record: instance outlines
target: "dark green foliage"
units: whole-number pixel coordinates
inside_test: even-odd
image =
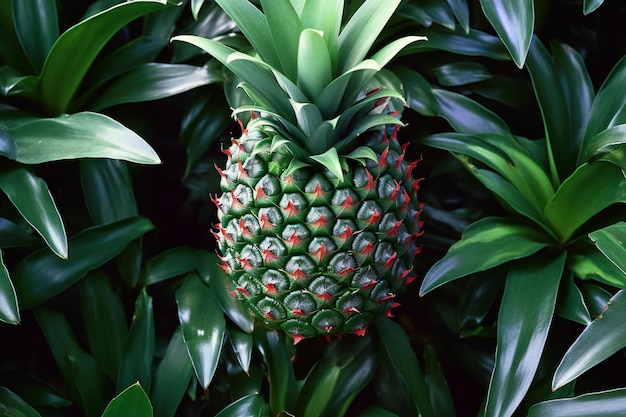
[[[213,0],[159,1],[0,0],[0,415],[35,416],[333,416],[520,416],[626,416],[625,342],[626,234],[626,127],[626,10],[620,1],[507,2],[492,0],[404,0],[383,33],[380,43],[406,35],[426,35],[430,40],[410,45],[380,78],[402,86],[408,106],[400,141],[410,141],[411,161],[422,156],[420,201],[425,199],[423,249],[413,265],[418,278],[398,300],[403,305],[373,325],[363,337],[347,336],[339,340],[309,339],[295,346],[284,335],[255,324],[245,308],[225,291],[229,278],[220,270],[210,229],[217,217],[209,195],[219,192],[219,177],[212,164],[227,159],[219,150],[240,134],[228,110],[248,101],[235,76],[193,46],[169,42],[173,35],[190,34],[216,39],[240,51],[247,44]],[[348,1],[347,16],[363,2]]]

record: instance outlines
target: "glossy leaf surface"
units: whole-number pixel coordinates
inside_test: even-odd
[[[17,298],[13,284],[9,275],[9,271],[5,265],[3,259],[2,251],[0,251],[0,320],[6,323],[15,324],[20,323],[20,315],[18,307]]]
[[[244,397],[232,403],[217,414],[216,417],[238,417],[242,416],[259,417],[269,417],[270,415],[269,407],[261,395],[258,394]]]
[[[64,260],[57,257],[47,250],[39,250],[28,256],[17,265],[13,272],[13,280],[21,308],[26,309],[34,307],[67,288],[79,280],[88,272],[99,267],[117,255],[130,242],[153,228],[152,223],[144,218],[136,217],[102,226],[92,227],[81,232],[69,240],[69,254],[68,259]]]
[[[498,317],[496,361],[489,389],[485,417],[508,417],[512,415],[524,397],[535,375],[547,338],[555,307],[560,282],[566,259],[566,252],[553,259],[545,259],[539,255],[511,267],[507,277],[501,305]]]
[[[182,328],[184,340],[199,382],[206,390],[212,379],[220,359],[226,328],[226,322],[221,309],[213,293],[212,289],[201,280],[197,274],[189,274],[185,280],[182,286],[176,293],[176,300],[178,308],[178,315]]]
[[[139,383],[135,383],[124,390],[108,404],[102,416],[103,417],[126,417],[130,416],[137,417],[153,417],[152,407],[146,394]]]
[[[61,258],[66,258],[68,254],[68,246],[64,225],[53,198],[45,182],[25,168],[14,168],[0,173],[0,187],[27,222],[40,234],[53,252]]]
[[[624,274],[626,275],[626,222],[623,221],[590,233],[589,236],[598,248],[606,257],[610,261]]]
[[[480,0],[483,12],[490,22],[502,40],[514,61],[519,68],[523,67],[533,34],[535,17],[533,0],[523,0],[512,2],[504,0]]]
[[[39,413],[20,397],[5,387],[0,387],[0,414],[5,416],[28,417],[42,417]]]
[[[524,224],[516,222],[506,218],[489,217],[478,221],[468,227],[463,234],[462,239],[453,245],[443,259],[439,260],[428,272],[425,277],[420,290],[420,294],[424,294],[448,282],[475,272],[483,271],[510,261],[528,256],[551,244],[549,238],[537,230]]]
[[[565,354],[554,375],[552,384],[554,389],[561,387],[579,376],[626,346],[626,328],[622,325],[626,319],[626,292],[622,289],[610,299],[604,310],[591,324],[587,326]]]
[[[120,159],[132,162],[147,164],[157,164],[161,162],[155,151],[141,138],[135,133],[110,117],[101,114],[89,112],[84,112],[68,115],[63,115],[53,118],[42,118],[20,125],[9,130],[18,147],[17,161],[26,164],[37,164],[58,160],[84,158],[105,158]]]
[[[196,249],[186,246],[181,246],[168,249],[158,254],[148,261],[144,267],[141,276],[141,282],[145,285],[151,285],[173,277],[180,276],[190,272],[196,269],[198,259],[199,255]]]
[[[41,70],[50,49],[59,35],[59,26],[57,12],[56,2],[47,0],[12,0],[12,6],[14,26],[21,45],[29,60],[37,72]]]
[[[526,417],[596,417],[600,416],[605,417],[622,417],[626,412],[626,389],[621,388],[607,391],[590,393],[571,398],[558,399],[544,402],[535,405],[530,408]]]

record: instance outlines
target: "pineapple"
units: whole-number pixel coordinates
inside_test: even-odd
[[[419,182],[411,177],[416,162],[409,163],[397,138],[404,101],[398,89],[380,80],[383,67],[408,44],[425,38],[413,36],[392,41],[366,60],[369,50],[401,0],[366,0],[344,25],[344,0],[260,0],[261,9],[248,0],[216,0],[246,36],[254,50],[247,55],[218,42],[194,36],[179,36],[175,38],[198,46],[214,56],[243,81],[239,85],[254,103],[233,110],[235,115],[252,115],[240,138],[224,151],[228,158],[225,169],[219,169],[223,194],[213,200],[218,208],[219,223],[215,230],[223,266],[232,278],[232,294],[247,302],[252,312],[268,327],[282,329],[293,337],[295,343],[305,337],[346,333],[363,334],[373,319],[397,306],[396,296],[415,276],[411,265],[420,248],[417,240],[421,233]]]

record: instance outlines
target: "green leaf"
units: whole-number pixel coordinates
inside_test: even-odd
[[[364,59],[373,44],[400,3],[400,0],[387,0],[383,2],[376,0],[366,0],[345,25],[338,38],[339,46],[339,56],[341,60],[338,66],[338,73],[341,74],[354,67]]]
[[[323,2],[309,1],[304,1],[304,6],[301,15],[301,19],[303,28],[312,28],[322,32],[331,61],[333,74],[337,74],[338,58],[338,37],[342,22],[344,0],[331,0]]]
[[[479,0],[484,13],[502,40],[514,61],[519,68],[523,67],[530,45],[533,34],[535,17],[533,0],[525,0],[512,2],[500,0]]]
[[[221,309],[213,293],[212,289],[203,282],[197,274],[189,274],[185,280],[182,286],[176,293],[176,300],[178,308],[178,316],[182,327],[184,340],[198,380],[204,389],[207,389],[213,377],[221,355],[226,328],[226,322]]]
[[[393,369],[399,376],[407,390],[411,401],[422,417],[433,417],[434,415],[431,405],[427,385],[421,367],[404,331],[398,324],[387,318],[383,317],[373,323],[379,335],[382,347]]]
[[[299,39],[303,29],[299,18],[289,0],[261,0],[261,3],[276,52],[280,62],[282,71],[280,71],[293,81],[300,72],[299,67]],[[325,44],[322,48],[326,49]]]
[[[82,189],[89,214],[95,224],[105,224],[121,220],[138,215],[137,204],[134,195],[130,173],[126,162],[112,159],[86,159],[80,161],[80,173]]]
[[[85,414],[89,417],[98,417],[106,407],[107,399],[104,397],[107,390],[107,381],[99,368],[98,364],[92,356],[81,350],[78,350],[68,355],[71,365],[72,374],[81,397],[81,401],[85,410]]]
[[[606,257],[612,263],[626,276],[626,222],[622,221],[595,231],[589,234],[589,237],[597,247]]]
[[[275,68],[281,68],[280,63],[265,16],[256,6],[247,0],[216,0],[216,3],[228,14],[248,40],[263,61]],[[176,36],[174,39],[180,38]]]
[[[249,373],[251,357],[252,357],[253,346],[253,338],[251,334],[243,332],[238,327],[228,326],[228,332],[231,345],[241,368],[245,373]]]
[[[102,416],[103,417],[126,417],[130,416],[137,417],[153,417],[152,407],[146,394],[139,383],[135,383],[123,391],[108,404]]]
[[[555,184],[560,183],[559,179],[567,178],[575,168],[578,149],[577,142],[572,140],[570,132],[570,117],[565,95],[562,88],[561,78],[549,53],[539,39],[535,37],[531,45],[527,59],[526,66],[531,78],[534,91],[541,111],[550,159],[552,177]]]
[[[49,384],[41,381],[31,374],[25,372],[14,370],[4,370],[0,372],[0,384],[19,395],[25,401],[33,407],[40,407],[59,408],[71,406],[72,402],[65,396]]]
[[[509,128],[505,122],[495,113],[475,101],[455,92],[438,89],[432,89],[432,93],[436,100],[437,104],[437,115],[443,118],[449,122],[455,131],[462,133],[509,133]]]
[[[7,132],[3,130],[0,124],[0,155],[8,159],[15,160],[17,157],[17,146],[11,137]]]
[[[101,370],[114,380],[116,379],[128,331],[126,319],[120,298],[116,293],[108,276],[100,271],[94,271],[80,281],[80,287],[82,311],[90,351],[99,364]]]
[[[559,286],[565,263],[567,252],[562,252],[557,258],[548,259],[538,256],[512,266],[507,277],[502,302],[498,316],[496,360],[488,395],[485,417],[510,417],[522,401],[533,380],[543,351],[554,312]]]
[[[602,254],[596,246],[590,244],[583,247],[572,246],[569,262],[569,266],[579,279],[595,280],[616,288],[626,288],[626,278],[617,266],[609,260],[606,256]]]
[[[608,302],[602,314],[587,326],[565,354],[555,372],[552,384],[554,390],[574,380],[584,373],[626,346],[626,328],[623,324],[626,319],[626,291],[620,290]]]
[[[39,413],[20,397],[8,389],[0,385],[0,414],[5,416],[26,417],[42,417]]]
[[[124,103],[131,103],[157,100],[176,95],[207,84],[221,82],[223,78],[221,71],[209,71],[209,67],[199,67],[191,65],[155,63],[146,63],[126,72],[108,84],[106,90],[97,96],[90,106],[94,110],[100,110]]]
[[[195,270],[198,256],[198,250],[187,246],[180,246],[167,249],[155,256],[146,263],[141,275],[141,283],[146,286],[154,284],[170,278],[183,275]]]
[[[196,21],[198,18],[199,12],[203,5],[205,0],[191,0],[191,8],[193,17]]]
[[[216,299],[224,313],[243,331],[247,333],[252,333],[254,326],[254,321],[246,304],[230,295],[227,290],[233,285],[230,276],[223,271],[218,265],[219,261],[215,253],[201,252],[198,255],[198,270],[203,280],[210,284]]]
[[[425,365],[425,381],[427,385],[434,416],[446,416],[453,417],[456,415],[454,407],[454,402],[448,386],[448,383],[437,357],[436,351],[432,345],[428,345],[424,347]]]
[[[137,0],[129,2],[123,2],[90,17],[71,27],[58,38],[50,50],[40,75],[38,86],[41,102],[49,115],[58,115],[66,112],[84,77],[96,57],[116,32],[134,19],[165,7],[167,3],[165,0]]]
[[[567,319],[587,326],[591,321],[591,315],[585,301],[584,295],[574,280],[574,271],[568,270],[566,274],[565,282],[561,284],[561,293],[557,307],[557,314]],[[568,262],[570,262],[570,258],[568,256]]]
[[[584,159],[588,161],[595,157],[601,156],[603,154],[611,151],[620,146],[626,145],[626,124],[620,124],[604,130],[593,136],[589,141],[585,150]]]
[[[466,1],[462,0],[447,0],[447,1],[462,29],[467,33],[470,29],[470,14],[469,7]]]
[[[625,122],[623,113],[626,106],[626,94],[624,94],[624,85],[626,85],[626,55],[620,59],[620,60],[613,68],[601,86],[593,102],[585,132],[583,143],[580,148],[579,163],[587,151],[589,141],[596,135],[606,129]]]
[[[294,348],[286,346],[288,342],[284,332],[279,332],[265,328],[258,325],[255,329],[254,337],[257,347],[262,354],[268,370],[269,390],[269,401],[272,415],[276,415],[284,410],[291,410],[295,407],[297,389],[294,369],[292,363],[291,359],[294,352]]]
[[[12,0],[12,7],[14,27],[20,43],[30,62],[37,72],[41,71],[42,67],[50,49],[59,36],[59,27],[57,14],[56,1],[42,0]]]
[[[583,13],[586,15],[590,14],[598,8],[603,4],[604,0],[584,0],[583,3]]]
[[[89,112],[83,112],[70,115],[63,115],[53,118],[39,119],[19,125],[8,130],[18,146],[17,161],[27,164],[37,164],[57,160],[83,158],[104,158],[121,159],[133,162],[147,164],[157,164],[161,162],[154,150],[142,139],[135,133],[118,122],[105,115]]]
[[[155,328],[152,299],[146,292],[144,287],[136,300],[132,324],[124,347],[116,382],[116,391],[120,391],[134,382],[138,382],[148,390],[150,390],[152,379],[152,364],[154,355],[155,343]]]
[[[239,417],[243,416],[258,417],[270,417],[270,410],[262,395],[256,394],[257,395],[252,395],[241,398],[231,404],[218,413],[215,417]]]
[[[341,181],[343,181],[343,172],[337,150],[334,146],[322,154],[316,155],[311,156],[311,160],[312,159],[319,163],[328,170],[336,177]]]
[[[444,86],[459,86],[484,81],[492,78],[493,76],[489,71],[487,67],[480,63],[467,61],[465,62],[461,61],[457,62],[448,63],[432,68],[430,72],[437,78],[438,83]]]
[[[136,217],[102,226],[93,227],[84,230],[69,240],[69,254],[68,259],[64,260],[57,257],[44,249],[35,252],[23,259],[15,268],[13,272],[13,280],[20,304],[22,309],[28,309],[36,306],[67,288],[79,280],[88,272],[99,267],[117,255],[130,242],[153,228],[152,222],[144,218]]]
[[[4,263],[3,258],[2,251],[0,251],[0,321],[11,324],[18,324],[20,321],[20,316],[16,293],[7,268]]]
[[[572,236],[576,230],[592,217],[613,204],[626,202],[626,179],[623,171],[615,165],[607,162],[598,161],[583,164],[568,178],[563,182],[545,208],[545,217],[562,242],[567,242]],[[575,205],[577,210],[571,210]],[[584,201],[583,206],[578,203]]]
[[[472,224],[465,230],[461,239],[451,247],[444,257],[433,265],[426,275],[420,289],[420,294],[423,295],[444,284],[472,273],[486,270],[513,260],[524,258],[552,244],[551,240],[547,236],[537,229],[511,219],[495,217],[487,217]]]
[[[163,357],[156,368],[152,385],[151,396],[155,417],[173,417],[183,398],[193,374],[193,369],[180,326],[172,336]]]
[[[527,417],[563,416],[572,417],[622,417],[626,412],[626,389],[622,388],[606,391],[590,393],[571,398],[557,399],[536,404],[530,408]]]
[[[47,185],[43,180],[24,168],[14,168],[0,173],[0,187],[23,217],[42,237],[46,243],[55,254],[62,258],[67,258],[68,253],[67,238],[63,222]]]
[[[433,94],[431,84],[425,79],[423,75],[418,72],[404,67],[394,69],[394,73],[401,79],[406,102],[409,108],[425,116],[434,116],[438,115],[439,107],[437,100]]]
[[[398,415],[390,412],[384,409],[377,406],[373,407],[371,407],[366,410],[358,415],[358,417],[399,417]]]
[[[297,51],[297,62],[299,70],[297,72],[297,85],[307,96],[311,102],[315,102],[327,85],[329,85],[333,78],[332,65],[331,58],[322,32],[312,29],[304,29],[300,35],[299,40],[299,45]]]
[[[423,42],[413,44],[404,51],[408,56],[416,53],[435,50],[440,50],[462,55],[467,56],[476,56],[488,58],[501,61],[508,61],[510,56],[499,38],[490,34],[473,29],[466,33],[463,29],[456,29],[453,31],[442,30],[438,28],[420,28],[420,34],[427,38],[428,42]]]

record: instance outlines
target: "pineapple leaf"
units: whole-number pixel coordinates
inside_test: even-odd
[[[276,51],[281,65],[282,71],[289,79],[294,80],[298,71],[297,62],[299,37],[302,30],[302,26],[299,18],[289,0],[260,0],[262,5],[273,42]]]
[[[344,156],[347,158],[355,160],[359,162],[365,166],[366,164],[366,159],[371,160],[378,163],[378,159],[376,153],[370,148],[366,146],[361,146]]]
[[[265,17],[260,10],[247,0],[216,0],[216,3],[228,14],[248,40],[254,49],[259,55],[263,61],[276,68],[280,68],[280,61],[277,55]]]
[[[315,129],[322,124],[323,120],[322,116],[317,106],[309,103],[298,103],[292,102],[292,105],[295,111],[297,123],[301,128],[304,134],[307,138],[311,137]],[[310,142],[310,139],[306,140]]]
[[[378,127],[382,127],[388,125],[398,125],[403,126],[403,123],[395,117],[387,114],[373,114],[375,115],[370,115],[363,118],[354,123],[350,132],[340,141],[335,146],[340,151],[349,150],[354,141],[363,133]]]
[[[337,126],[337,119],[324,121],[314,130],[312,134],[307,140],[307,150],[309,150],[311,154],[317,154],[329,149],[335,142],[335,138],[337,135],[336,124]]]
[[[323,35],[331,61],[333,74],[337,74],[338,56],[338,47],[337,38],[341,27],[343,12],[343,0],[327,0],[325,1],[306,1],[301,16],[302,24],[304,28],[312,28],[321,31]]]
[[[290,0],[291,5],[296,12],[298,16],[302,19],[303,10],[306,5],[307,1],[308,0]]]
[[[265,107],[252,105],[238,107],[233,112],[234,115],[243,113],[252,112],[269,115],[278,120],[283,125],[282,128],[279,124],[268,119],[259,119],[265,125],[273,127],[277,131],[284,131],[288,133],[288,136],[293,138],[303,144],[307,142],[306,137],[300,128],[291,122],[286,120],[279,114],[270,110]]]
[[[325,41],[323,37],[323,33],[313,29],[305,29],[300,35],[297,59],[298,66],[297,83],[298,87],[306,94],[311,102],[320,95],[326,86],[329,85],[333,78],[331,58]]]
[[[312,159],[319,163],[326,168],[341,181],[344,181],[343,172],[337,150],[335,147],[332,147],[322,154],[318,155],[311,156],[311,160]]]
[[[376,0],[366,0],[360,8],[355,13],[345,26],[339,37],[339,72],[343,73],[356,65],[362,61],[386,24],[400,3],[400,0],[388,0],[384,1]]]

